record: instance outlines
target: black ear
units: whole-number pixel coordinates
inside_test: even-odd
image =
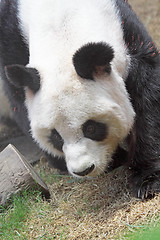
[[[101,42],[99,43],[89,43],[83,46],[74,54],[73,59],[73,63],[76,71],[79,76],[83,78],[93,80],[93,74],[101,74],[105,72],[109,74],[110,74],[111,70],[110,62],[111,62],[114,57],[114,52],[112,47],[105,43]]]
[[[16,64],[12,65],[9,65],[5,67],[5,73],[8,80],[14,85],[19,88],[24,87],[29,87],[34,93],[38,91],[40,87],[40,77],[38,71],[34,68],[28,68],[24,66]]]

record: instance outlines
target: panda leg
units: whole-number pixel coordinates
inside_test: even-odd
[[[131,183],[133,188],[133,192],[135,196],[142,199],[151,197],[155,194],[160,192],[160,60],[159,56],[155,50],[155,58],[151,57],[148,53],[148,60],[144,59],[145,48],[138,53],[141,60],[139,60],[133,57],[132,60],[132,67],[128,76],[126,83],[127,89],[130,95],[131,101],[136,114],[134,126],[133,131],[134,133],[131,137],[129,147],[129,156],[128,160],[129,168],[131,172]]]
[[[136,124],[136,137],[135,146],[131,148],[133,152],[129,151],[131,157],[130,158],[129,168],[131,172],[132,177],[131,178],[133,189],[134,196],[142,199],[154,197],[155,194],[160,192],[160,130],[159,132],[160,126],[160,118],[159,120],[160,113],[158,115],[158,119],[155,115],[155,111],[160,107],[158,106],[152,106],[147,114],[146,110],[143,117],[143,113],[139,118],[137,115]],[[160,108],[159,111],[160,112]]]

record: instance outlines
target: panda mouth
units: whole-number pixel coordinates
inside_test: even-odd
[[[91,167],[89,167],[83,171],[81,172],[72,172],[76,175],[81,176],[85,176],[89,174],[94,170],[95,166],[96,165],[92,164]]]

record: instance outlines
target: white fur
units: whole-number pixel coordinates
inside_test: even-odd
[[[32,135],[42,148],[52,154],[59,156],[63,154],[57,150],[47,141],[53,127],[57,130],[64,140],[64,144],[63,149],[68,169],[73,176],[75,172],[81,172],[93,164],[96,166],[91,175],[96,175],[104,170],[117,146],[128,134],[133,124],[134,118],[134,112],[132,107],[126,90],[124,81],[129,64],[129,57],[127,54],[123,39],[123,34],[119,17],[118,12],[111,0],[31,0],[20,0],[19,5],[19,17],[24,36],[29,45],[30,53],[30,57],[29,66],[37,68],[41,76],[41,88],[33,97],[26,88],[26,104],[30,121]],[[72,63],[73,54],[82,46],[90,42],[101,42],[103,41],[113,47],[115,56],[112,62],[112,71],[110,76],[101,76],[95,81],[84,80],[78,77]],[[93,119],[107,124],[109,131],[107,138],[104,142],[96,142],[83,137],[81,126],[89,119]]]

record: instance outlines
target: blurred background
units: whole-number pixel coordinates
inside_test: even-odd
[[[151,35],[153,39],[157,44],[160,48],[160,0],[128,0],[132,7],[136,12],[139,17],[142,21]]]

